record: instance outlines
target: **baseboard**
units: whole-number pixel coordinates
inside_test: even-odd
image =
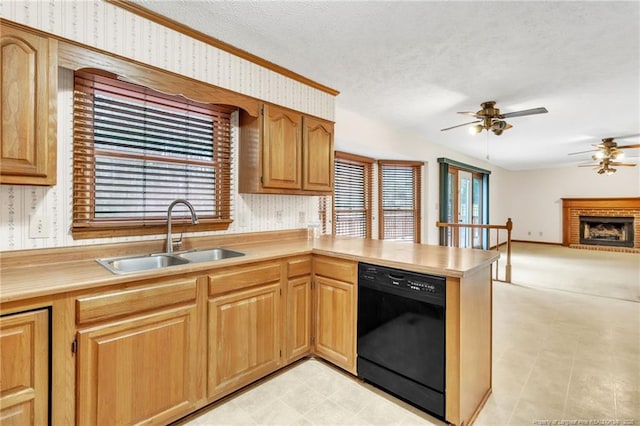
[[[514,242],[524,243],[537,244],[550,245],[559,246],[563,246],[562,243],[556,242],[535,241],[523,240],[515,240],[515,239],[511,241]]]
[[[562,246],[562,243],[550,242],[539,241],[519,240],[511,240],[511,242],[525,243],[532,244],[554,245],[558,246]],[[500,247],[508,245],[507,244],[506,240],[496,245],[490,246],[489,250],[496,250]]]

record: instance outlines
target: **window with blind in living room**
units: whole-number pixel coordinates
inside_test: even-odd
[[[379,238],[387,240],[407,241],[419,243],[421,235],[420,219],[421,215],[421,184],[422,162],[379,160],[378,165],[379,202]]]
[[[372,202],[372,165],[375,161],[369,158],[341,152],[336,152],[335,157],[333,209],[333,234],[365,238],[371,238],[372,218],[371,206]]]
[[[169,203],[178,198],[185,198],[193,204],[201,223],[189,230],[226,229],[230,223],[231,149],[231,134],[230,115],[233,109],[189,100],[179,95],[168,95],[149,88],[119,80],[116,76],[100,71],[76,71],[74,83],[74,122],[73,233],[75,238],[89,238],[94,236],[135,235],[159,233],[164,229]]]

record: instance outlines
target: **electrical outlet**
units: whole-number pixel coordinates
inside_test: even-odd
[[[48,220],[45,216],[37,215],[29,215],[29,238],[33,239],[40,238],[50,238],[50,232]]]
[[[277,210],[275,215],[277,224],[278,223],[282,223],[283,221],[283,211],[281,210]]]
[[[305,224],[306,222],[306,215],[304,211],[299,211],[298,218],[299,225],[300,224]]]
[[[532,232],[531,234],[531,231],[528,231],[528,236],[531,236]]]
[[[541,230],[539,233],[539,236],[543,236],[543,232]]]

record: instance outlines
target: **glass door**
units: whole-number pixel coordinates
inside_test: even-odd
[[[488,212],[485,205],[487,196],[484,189],[489,183],[485,183],[486,177],[481,173],[474,170],[460,168],[450,165],[446,171],[446,183],[440,188],[445,190],[445,197],[442,201],[444,210],[441,214],[442,220],[449,223],[470,224],[482,224],[487,223]],[[445,245],[467,248],[486,248],[488,232],[480,228],[458,227],[460,228],[446,228],[442,237]]]
[[[457,222],[463,224],[472,224],[472,175],[469,171],[458,170],[458,218]],[[471,239],[472,233],[470,228],[463,227],[459,228],[458,243],[458,247],[467,248],[471,247]]]
[[[472,183],[472,202],[471,223],[475,224],[479,224],[483,223],[482,219],[483,205],[482,206],[483,193],[482,175],[474,173]],[[483,249],[483,237],[486,233],[480,228],[471,229],[472,235],[472,247]]]

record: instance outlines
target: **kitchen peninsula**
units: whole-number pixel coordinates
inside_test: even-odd
[[[76,248],[33,250],[2,253],[0,296],[3,329],[2,350],[3,363],[20,359],[19,349],[30,348],[29,367],[36,371],[36,380],[15,373],[13,389],[21,390],[13,396],[3,388],[2,411],[12,409],[17,414],[45,420],[50,403],[52,424],[163,423],[175,420],[302,358],[316,355],[356,376],[357,264],[363,262],[446,277],[446,421],[458,425],[471,423],[491,392],[491,264],[499,257],[497,252],[326,236],[312,240],[306,239],[306,230],[296,230],[185,239],[185,248],[222,246],[241,251],[245,256],[216,261],[186,264],[131,274],[114,274],[95,262],[95,258],[162,251],[162,240]],[[49,395],[49,379],[55,392]],[[156,389],[151,399],[149,389]]]

